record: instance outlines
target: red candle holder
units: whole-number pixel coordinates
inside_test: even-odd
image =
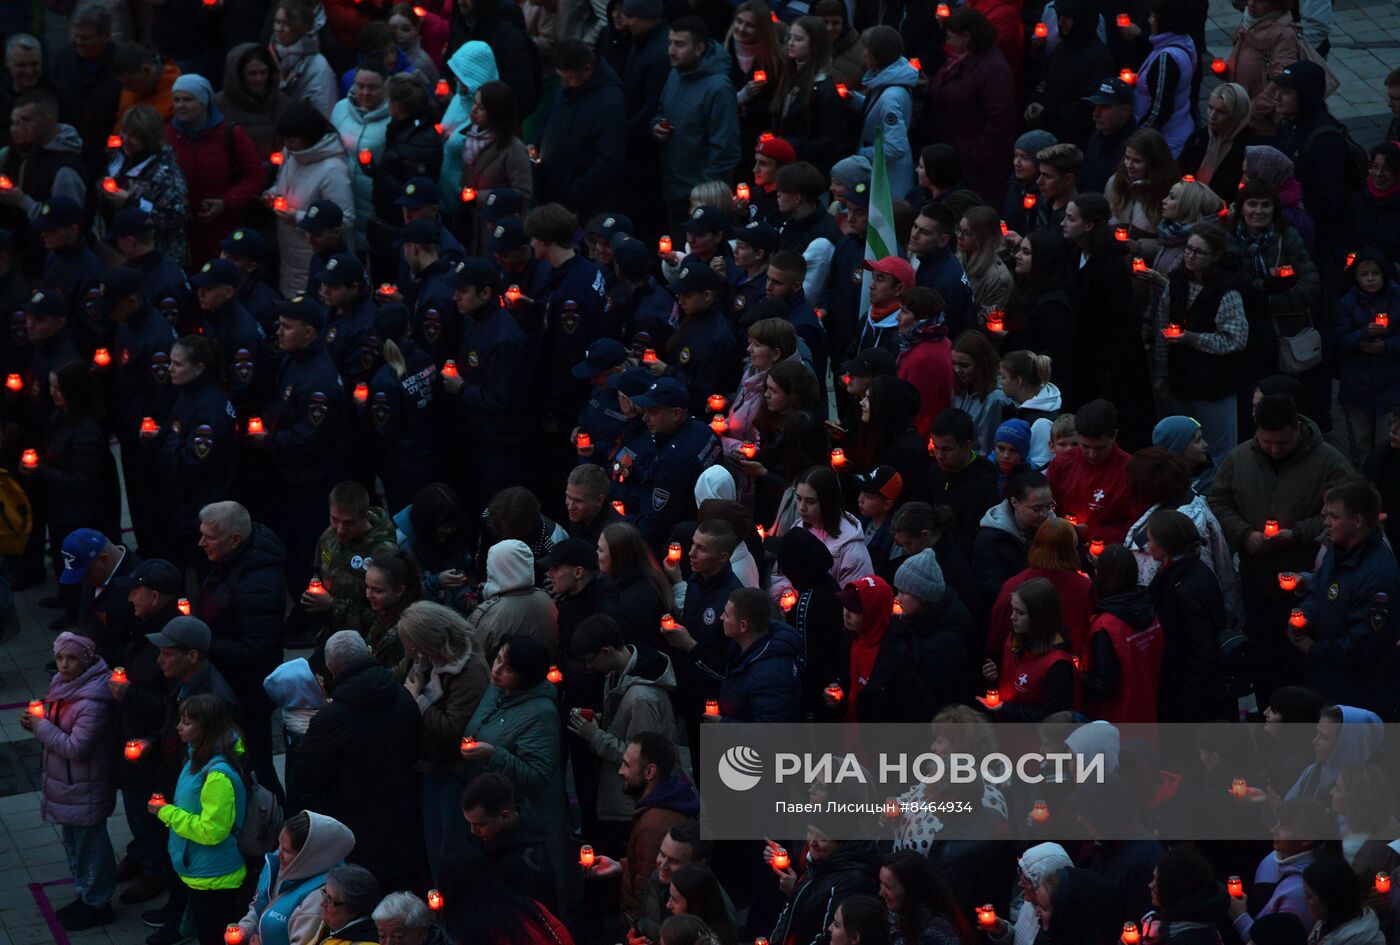
[[[776,871],[783,871],[789,868],[790,864],[790,857],[787,851],[783,847],[778,847],[774,852],[771,859],[771,866]]]
[[[140,432],[145,433],[158,433],[159,427],[152,417],[147,416],[142,418],[140,426]]]
[[[439,890],[435,889],[430,889],[427,894],[426,901],[429,908],[434,911],[440,911],[443,907],[443,897]]]
[[[825,694],[829,696],[835,701],[840,702],[844,696],[843,688],[838,683],[834,682],[825,688]]]
[[[986,324],[988,331],[994,334],[1005,334],[1004,313],[998,310],[988,312]]]
[[[673,564],[679,563],[683,555],[683,551],[682,546],[678,543],[670,543],[668,547],[666,558],[667,562]]]
[[[984,703],[989,707],[997,707],[1001,705],[1002,700],[998,689],[988,689],[983,698]]]
[[[354,400],[358,403],[363,403],[367,402],[369,394],[368,384],[365,382],[358,382],[355,387],[353,393]]]
[[[128,676],[124,667],[118,666],[113,669],[110,677],[112,682],[123,683],[128,682]]]
[[[228,924],[225,929],[224,938],[226,945],[241,945],[245,936],[239,924]]]
[[[142,756],[144,749],[143,743],[139,740],[130,740],[125,743],[124,750],[124,757],[130,761],[136,761]]]
[[[1349,252],[1346,254],[1345,263],[1346,267],[1349,268],[1355,264],[1357,254],[1354,252]]]
[[[471,736],[465,736],[461,739],[459,747],[461,751],[465,751],[474,748],[477,744],[477,740]]]
[[[645,348],[641,362],[650,364],[658,362],[658,357],[655,349],[649,348]]]
[[[904,613],[904,609],[901,603],[898,599],[895,599],[892,604],[891,612],[893,616],[902,616]]]
[[[1027,194],[1023,196],[1023,208],[1029,210],[1034,208],[1038,199],[1036,194]]]
[[[121,136],[117,134],[107,136],[106,145],[109,150],[113,150],[120,149],[123,145],[123,140]]]
[[[471,187],[462,187],[460,194],[460,198],[463,203],[469,203],[474,202],[477,198],[477,191]]]
[[[944,3],[937,4],[936,13],[937,18],[941,20],[948,18],[951,14],[950,4]]]
[[[848,97],[849,91],[846,85],[841,83],[836,83],[836,90],[839,97],[843,99]]]
[[[191,604],[188,598],[182,597],[177,600],[177,611],[183,616],[190,616],[192,611]]]
[[[1137,79],[1137,74],[1130,69],[1125,68],[1119,72],[1119,77],[1125,84],[1134,85]]]
[[[1382,894],[1389,894],[1391,887],[1391,877],[1386,871],[1376,872],[1374,880],[1374,887],[1377,893]]]
[[[1241,877],[1233,875],[1227,879],[1227,890],[1230,896],[1234,898],[1243,898],[1244,894],[1243,883]]]
[[[1265,537],[1273,537],[1279,534],[1280,528],[1277,520],[1270,519],[1265,522],[1263,533]]]
[[[1099,538],[1093,538],[1089,544],[1089,550],[1092,556],[1097,557],[1101,555],[1105,548],[1105,543],[1103,539]]]
[[[445,362],[440,372],[443,377],[458,377],[459,373],[454,360],[448,358]]]
[[[614,510],[620,515],[626,515],[625,504],[620,500],[613,500],[611,504]]]
[[[796,605],[798,598],[798,593],[792,588],[784,590],[780,596],[780,608],[785,612],[789,611]]]
[[[678,628],[679,624],[672,614],[668,613],[663,615],[660,621],[660,626],[662,630],[674,630]]]
[[[1033,37],[1043,39],[1048,37],[1048,25],[1043,22],[1036,22]]]
[[[264,432],[264,425],[261,418],[256,416],[249,419],[247,426],[247,432],[250,434],[260,434]]]
[[[658,241],[658,251],[660,255],[667,255],[671,253],[673,248],[672,239],[668,236],[661,236]]]
[[[1291,591],[1295,590],[1299,583],[1299,579],[1296,573],[1290,572],[1280,572],[1278,575],[1278,583],[1281,589],[1287,591]]]
[[[8,176],[0,175],[0,190],[8,190],[13,189],[14,185]]]
[[[398,291],[397,286],[391,283],[383,283],[378,288],[379,295],[388,296],[396,295]]]
[[[739,451],[745,458],[751,460],[756,456],[757,450],[756,444],[747,440],[740,446]]]
[[[1274,274],[1281,278],[1288,279],[1294,277],[1295,274],[1294,267],[1290,265],[1284,265],[1274,269]]]
[[[28,713],[34,718],[41,719],[45,717],[45,707],[42,700],[32,700],[28,702],[27,709]]]
[[[557,665],[551,665],[547,673],[546,677],[548,681],[556,685],[562,682],[563,678],[562,672]]]
[[[1379,312],[1374,317],[1374,324],[1384,328],[1388,328],[1389,319],[1388,318],[1388,313],[1384,312]]]
[[[1116,17],[1116,25],[1120,28],[1130,27],[1132,24],[1131,16],[1127,13],[1119,13]]]
[[[325,593],[324,583],[318,578],[311,578],[305,591],[309,594],[318,594]]]
[[[113,177],[105,177],[101,184],[103,190],[108,193],[115,193],[120,189],[117,180]]]
[[[709,410],[713,413],[722,412],[727,405],[727,399],[721,394],[716,393],[710,395],[707,399],[707,403]]]
[[[20,392],[23,388],[23,380],[20,374],[16,373],[11,373],[7,375],[5,384],[6,388],[13,392]]]
[[[447,98],[451,93],[450,83],[445,79],[439,79],[435,86],[435,95],[440,98]]]
[[[1073,526],[1077,526],[1079,524],[1079,520],[1077,516],[1073,514],[1066,514],[1064,517],[1065,521]]]
[[[1146,261],[1143,257],[1134,257],[1132,260],[1132,272],[1139,273],[1148,271],[1149,267]]]
[[[1140,940],[1140,932],[1138,926],[1135,922],[1124,922],[1121,938],[1123,945],[1137,945]]]
[[[1211,67],[1212,72],[1217,75],[1223,75],[1227,69],[1227,63],[1225,59],[1217,57],[1212,60]]]
[[[285,162],[285,156],[284,152],[279,150],[270,154],[269,157],[269,163],[275,166],[282,166]]]
[[[835,469],[841,469],[848,463],[844,453],[844,449],[839,448],[831,450],[830,458],[831,466]]]
[[[167,805],[167,801],[163,793],[155,792],[149,798],[148,804],[158,807],[162,807]]]
[[[94,365],[99,368],[104,368],[110,365],[112,359],[110,353],[106,347],[99,347],[94,351],[93,360]]]
[[[745,200],[750,199],[750,189],[748,184],[744,183],[739,183],[736,187],[736,199]]]
[[[717,700],[707,700],[705,704],[704,714],[708,716],[719,716],[720,712],[719,705]]]
[[[1117,227],[1114,232],[1115,238],[1118,242],[1127,242],[1129,239],[1129,229],[1126,227]]]
[[[714,433],[718,436],[724,435],[728,430],[728,425],[727,420],[723,414],[715,414],[709,425]]]
[[[1163,336],[1169,338],[1181,338],[1185,330],[1178,324],[1172,323],[1166,326],[1162,331]]]
[[[1034,803],[1031,813],[1031,818],[1034,823],[1042,824],[1048,821],[1050,814],[1047,801],[1039,800]]]
[[[580,866],[584,868],[594,867],[596,860],[596,856],[593,848],[589,845],[583,845],[580,849],[579,860]]]
[[[358,163],[363,166],[367,166],[371,164],[373,159],[373,155],[371,149],[360,149],[358,152]]]
[[[1248,792],[1248,787],[1246,779],[1242,778],[1233,779],[1229,790],[1231,795],[1237,798],[1243,798],[1247,796]]]
[[[35,468],[39,463],[38,455],[36,450],[32,448],[28,448],[23,451],[21,458],[21,464],[26,467],[31,468]]]
[[[576,441],[576,449],[581,450],[586,449],[591,447],[591,435],[587,433],[582,432],[578,434]]]
[[[518,285],[512,285],[505,291],[505,297],[508,303],[514,303],[524,296]]]
[[[922,67],[920,59],[916,57],[910,57],[908,60],[910,66],[915,69],[916,72],[922,72]]]
[[[1290,612],[1289,623],[1293,628],[1301,629],[1307,626],[1308,621],[1303,611],[1295,608]]]
[[[289,207],[288,202],[285,197],[277,196],[273,198],[272,207],[275,211],[287,211]]]
[[[994,906],[990,904],[986,904],[975,908],[978,926],[985,929],[995,926],[997,922],[997,918]]]
[[[752,77],[752,81],[760,83],[765,83],[768,78],[765,70],[755,70]]]

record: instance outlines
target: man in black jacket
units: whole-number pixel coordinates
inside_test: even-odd
[[[1302,60],[1288,66],[1269,78],[1280,89],[1279,112],[1283,119],[1278,133],[1278,148],[1294,163],[1295,177],[1302,186],[1304,202],[1316,228],[1317,259],[1327,260],[1338,239],[1348,196],[1347,164],[1350,160],[1344,129],[1330,113],[1326,101],[1326,74],[1318,63]]]
[[[244,709],[244,729],[248,760],[260,782],[285,803],[281,785],[272,762],[271,721],[273,706],[262,687],[263,680],[282,660],[282,639],[286,589],[284,571],[285,552],[278,536],[265,526],[254,525],[246,508],[236,502],[224,501],[205,506],[200,513],[200,546],[212,566],[201,587],[195,612],[209,626],[212,636],[211,660],[227,676]]]
[[[68,34],[71,45],[56,52],[51,66],[53,82],[67,105],[74,110],[72,124],[82,140],[82,160],[89,173],[96,176],[107,167],[106,138],[115,125],[122,91],[113,67],[115,48],[112,38],[112,17],[107,5],[99,0],[89,0],[78,5],[68,19]]]
[[[306,741],[309,807],[334,817],[353,831],[357,842],[349,860],[372,870],[383,889],[420,888],[426,883],[426,857],[415,767],[421,743],[421,715],[414,700],[390,672],[376,662],[367,643],[355,630],[335,632],[326,642],[325,660],[330,679],[326,687],[330,702],[312,718]]]
[[[65,567],[59,576],[60,585],[81,585],[77,615],[77,626],[96,641],[99,653],[110,665],[129,639],[135,619],[134,611],[124,595],[116,591],[113,583],[115,579],[128,577],[142,561],[138,556],[123,545],[113,543],[99,531],[89,528],[80,528],[66,536],[61,547]]]
[[[1092,95],[1084,99],[1093,106],[1092,119],[1095,130],[1084,144],[1084,162],[1079,174],[1078,185],[1086,191],[1102,192],[1122,159],[1128,139],[1138,128],[1134,115],[1134,93],[1132,88],[1119,77],[1113,77],[1104,81]]]
[[[965,555],[970,558],[981,518],[1000,498],[997,482],[997,469],[987,458],[978,455],[974,448],[975,428],[970,416],[958,408],[949,408],[936,417],[930,427],[930,448],[935,461],[930,483],[930,504],[947,506],[952,510],[953,520],[951,530],[954,539]]]
[[[462,797],[462,810],[476,842],[448,858],[444,864],[440,881],[444,898],[452,896],[454,891],[477,887],[489,877],[539,902],[552,912],[558,911],[556,885],[540,822],[528,803],[518,802],[511,780],[499,772],[489,771],[476,776],[467,786]]]

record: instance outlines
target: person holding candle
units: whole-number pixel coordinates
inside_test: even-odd
[[[1390,780],[1381,767],[1375,764],[1350,763],[1343,767],[1329,794],[1329,804],[1341,824],[1341,853],[1362,883],[1371,885],[1369,891],[1363,890],[1373,907],[1379,900],[1385,913],[1390,913],[1386,904],[1390,899],[1389,877],[1400,868],[1400,853],[1389,846],[1400,833],[1400,822],[1395,819],[1395,802]],[[1388,879],[1383,882],[1376,877],[1382,872]]]
[[[1251,104],[1248,91],[1237,82],[1229,81],[1220,83],[1210,94],[1205,105],[1205,124],[1189,138],[1180,155],[1182,170],[1193,175],[1199,183],[1208,185],[1222,201],[1231,202],[1242,178],[1246,147],[1256,139],[1250,130]]]
[[[534,189],[527,147],[520,137],[519,120],[515,95],[508,83],[498,80],[487,82],[472,90],[471,125],[461,130],[445,144],[441,183],[449,207],[456,207],[454,228],[467,252],[474,255],[482,254],[495,224],[478,213],[485,192],[502,188],[514,188],[528,200]],[[479,197],[474,201],[462,201],[462,188],[474,189]],[[462,143],[457,147],[458,136]]]
[[[1037,578],[1048,580],[1055,588],[1063,613],[1063,622],[1071,652],[1082,657],[1089,655],[1090,625],[1094,612],[1091,582],[1081,571],[1080,542],[1074,527],[1062,519],[1048,519],[1037,527],[1031,541],[1024,569],[1007,577],[994,598],[984,651],[980,640],[975,651],[998,655],[1003,650],[1006,639],[1012,633],[1011,596],[1020,585]]]
[[[1353,462],[1358,463],[1385,440],[1385,431],[1382,417],[1387,407],[1400,402],[1400,289],[1395,282],[1392,266],[1383,254],[1369,245],[1356,252],[1356,260],[1346,271],[1344,278],[1345,293],[1337,305],[1334,321],[1338,350],[1341,356],[1339,401],[1345,413]],[[1397,320],[1393,332],[1389,323],[1392,314]]]
[[[1308,941],[1322,945],[1383,945],[1387,939],[1374,910],[1363,903],[1363,893],[1346,861],[1336,856],[1322,856],[1303,869],[1304,894],[1315,922]]]
[[[1220,938],[1216,927],[1225,921],[1229,897],[1224,884],[1217,880],[1212,865],[1195,846],[1182,845],[1168,849],[1156,863],[1149,886],[1152,910],[1142,917],[1143,940],[1150,945],[1167,941],[1184,945],[1218,945]]]
[[[329,871],[345,865],[345,859],[354,849],[356,838],[349,828],[331,817],[311,811],[302,811],[287,819],[280,830],[277,850],[267,853],[247,913],[237,922],[246,938],[255,936],[262,942],[284,941],[291,945],[310,945],[320,937],[323,894]]]
[[[894,853],[885,859],[878,873],[878,896],[887,911],[886,915],[889,945],[956,945],[972,932],[961,906],[953,897],[947,882],[933,869],[927,858],[910,849]]]
[[[1002,700],[1000,706],[990,710],[999,721],[1036,721],[1070,706],[1075,686],[1072,655],[1062,634],[1063,628],[1058,595],[1053,584],[1041,577],[1023,583],[1010,597],[1012,633],[1007,637],[999,663],[988,657],[981,671],[988,682],[997,685]]]
[[[26,712],[20,719],[20,726],[37,737],[41,746],[42,793],[40,811],[43,822],[59,825],[77,895],[74,902],[57,910],[58,917],[68,931],[83,931],[115,920],[110,900],[115,890],[115,858],[105,822],[115,807],[116,728],[113,699],[107,683],[112,670],[98,654],[93,640],[65,631],[54,641],[53,650],[58,668],[42,701],[48,710],[41,718]]]
[[[1400,256],[1400,202],[1395,197],[1400,191],[1400,144],[1393,139],[1376,144],[1369,152],[1370,161],[1364,186],[1349,196],[1343,245],[1353,249],[1368,247],[1375,248],[1388,258]]]
[[[849,583],[862,575],[873,573],[873,569],[860,524],[844,507],[838,474],[828,466],[814,466],[798,477],[794,492],[798,519],[795,527],[808,529],[825,543],[833,557],[832,574],[839,584]],[[769,593],[775,603],[791,584],[779,570],[775,570],[770,581]]]
[[[261,328],[237,297],[237,290],[243,274],[230,259],[214,259],[204,264],[190,279],[198,302],[198,315],[190,321],[192,334],[207,337],[214,345],[223,362],[213,376],[222,379],[237,416],[252,416],[265,401],[270,383],[267,346]]]
[[[1131,457],[1118,445],[1119,415],[1113,403],[1099,398],[1084,404],[1075,413],[1078,448],[1055,456],[1045,472],[1061,509],[1077,517],[1080,537],[1086,540],[1101,539],[1107,543],[1120,543],[1124,538],[1128,528],[1140,513],[1140,504],[1129,488],[1126,470]]]
[[[277,240],[282,260],[279,289],[289,299],[305,290],[313,249],[297,227],[313,203],[324,198],[342,209],[348,224],[354,224],[354,199],[344,148],[339,135],[320,110],[302,100],[290,106],[278,120],[277,130],[286,143],[286,156],[274,183],[263,195],[269,199],[282,198],[283,204],[273,205],[273,212],[278,221]],[[332,103],[326,102],[326,113]]]
[[[833,824],[826,823],[822,815],[817,815],[807,826],[805,863],[800,877],[793,867],[778,872],[778,888],[787,900],[769,937],[774,942],[803,942],[820,941],[831,920],[830,909],[851,896],[871,896],[879,890],[877,876],[880,869],[880,854],[874,842],[869,840],[835,840],[823,827],[837,834]],[[763,855],[765,861],[772,861],[774,846],[766,846]]]
[[[1024,470],[1013,475],[1006,484],[1006,499],[992,508],[981,518],[970,561],[977,574],[977,585],[988,606],[997,598],[1005,581],[1025,568],[1031,538],[1042,523],[1054,514],[1055,505],[1049,482],[1044,475],[1033,470]]]
[[[336,103],[329,116],[342,141],[355,199],[356,247],[364,248],[366,226],[373,213],[371,168],[384,151],[386,131],[390,120],[389,108],[385,95],[386,75],[381,65],[362,61],[353,72],[352,84],[346,96]],[[370,161],[362,160],[367,153]]]

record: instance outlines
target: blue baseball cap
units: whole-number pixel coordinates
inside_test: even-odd
[[[332,256],[317,276],[323,285],[337,287],[368,284],[368,278],[359,259],[351,253],[342,253]]]
[[[108,233],[113,237],[130,236],[140,235],[152,230],[154,226],[150,213],[138,207],[126,207],[115,214]]]
[[[62,195],[55,195],[41,206],[35,224],[36,229],[43,232],[67,226],[81,224],[83,216],[83,207],[73,199]]]
[[[219,258],[207,261],[196,274],[190,278],[190,283],[196,288],[210,288],[221,285],[236,287],[241,283],[241,274],[236,265],[228,259]]]
[[[62,542],[61,552],[65,566],[57,579],[61,585],[75,585],[80,583],[86,575],[91,565],[107,546],[108,541],[105,535],[97,530],[89,528],[81,528],[69,533]]]
[[[405,186],[402,195],[396,199],[395,204],[401,207],[413,209],[440,203],[440,194],[436,183],[431,179],[425,176],[419,176],[411,179]]]
[[[690,400],[688,391],[682,383],[674,378],[663,377],[654,381],[646,392],[631,398],[635,406],[641,409],[654,408],[685,408],[689,406]]]
[[[220,241],[219,245],[221,249],[232,257],[242,257],[260,260],[265,257],[268,251],[267,241],[257,230],[249,228],[237,228],[231,234]]]
[[[454,265],[443,277],[444,282],[454,290],[469,287],[497,290],[501,289],[501,275],[496,266],[481,257],[467,257]]]
[[[632,367],[620,373],[613,374],[608,377],[608,387],[625,395],[630,399],[634,399],[648,391],[653,383],[654,378],[649,370],[641,367]]]
[[[515,251],[528,244],[529,240],[525,233],[522,221],[515,218],[509,218],[498,221],[487,241],[486,247],[487,251],[493,254],[506,254]]]
[[[628,352],[621,343],[611,338],[602,338],[589,346],[584,360],[572,368],[573,377],[583,380],[618,366],[626,361]]]
[[[498,188],[484,192],[479,203],[478,215],[490,222],[497,222],[505,218],[521,213],[524,207],[524,195],[518,190],[511,188]]]
[[[344,212],[337,204],[329,200],[317,200],[306,211],[297,225],[301,229],[307,232],[318,233],[344,225]]]

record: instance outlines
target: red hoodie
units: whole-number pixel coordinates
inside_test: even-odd
[[[1099,466],[1088,465],[1080,449],[1072,449],[1057,455],[1046,470],[1056,505],[1056,513],[1061,517],[1074,515],[1078,523],[1087,525],[1085,540],[1101,539],[1107,544],[1121,544],[1128,529],[1141,515],[1146,507],[1138,504],[1130,494],[1126,478],[1126,466],[1130,458],[1129,454],[1115,446],[1107,461]]]
[[[860,635],[855,637],[850,650],[850,694],[846,702],[845,721],[856,722],[856,704],[860,693],[868,682],[873,670],[883,638],[890,625],[894,595],[893,589],[880,576],[868,575],[855,580],[851,586],[855,587],[861,599],[864,626]]]
[[[920,398],[919,410],[913,420],[914,426],[923,437],[928,437],[933,419],[952,404],[954,376],[951,357],[952,349],[951,342],[946,337],[936,340],[922,342],[899,354],[896,364],[896,376],[917,388]]]

